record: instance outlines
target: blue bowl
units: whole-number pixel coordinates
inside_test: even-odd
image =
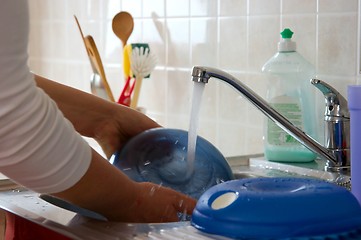
[[[213,187],[206,191],[200,198],[193,213],[191,223],[196,228],[205,232],[234,238],[251,239],[309,239],[314,236],[322,237],[316,239],[331,239],[323,236],[333,236],[361,228],[361,207],[355,197],[345,188],[321,180],[301,178],[254,178],[226,182]]]
[[[113,164],[132,179],[138,182],[151,182],[165,186],[186,194],[197,199],[208,189],[213,186],[222,182],[234,179],[232,172],[225,158],[210,142],[199,136],[197,138],[194,166],[194,170],[189,175],[189,170],[187,162],[188,136],[188,132],[180,129],[154,128],[146,131],[132,138],[115,157]]]

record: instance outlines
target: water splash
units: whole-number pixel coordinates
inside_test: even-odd
[[[188,169],[186,178],[187,177],[188,178],[193,174],[194,170],[194,165],[196,149],[196,144],[198,132],[199,120],[199,116],[201,101],[205,85],[206,84],[202,83],[194,82],[192,101],[192,106],[191,111],[189,128],[188,135],[188,142],[187,161]]]

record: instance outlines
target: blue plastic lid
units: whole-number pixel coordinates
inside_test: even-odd
[[[197,141],[193,174],[188,174],[187,154],[188,144],[188,132],[180,129],[155,128],[144,132],[132,138],[116,156],[113,164],[132,179],[139,182],[153,182],[173,189],[198,199],[206,190],[213,186],[222,182],[234,179],[233,174],[226,160],[219,150],[209,142],[200,136],[197,137]]]
[[[355,197],[346,189],[337,185],[314,179],[294,178],[254,178],[252,179],[234,180],[220,184],[209,189],[200,197],[192,216],[192,225],[198,229],[205,232],[235,238],[278,238],[320,236],[334,234],[353,230],[361,227],[361,208]]]
[[[348,87],[348,106],[350,110],[355,109],[361,109],[361,85],[351,85],[349,86]]]

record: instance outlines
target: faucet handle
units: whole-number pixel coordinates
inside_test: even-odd
[[[326,83],[320,80],[316,79],[312,79],[311,83],[316,87],[324,94],[326,106],[325,114],[324,118],[325,122],[325,147],[332,151],[336,159],[336,162],[328,161],[326,165],[326,169],[333,171],[348,170],[350,169],[350,117],[347,100],[336,90],[332,87]]]
[[[330,121],[334,119],[332,118],[344,118],[349,119],[350,117],[349,113],[347,100],[335,89],[328,84],[320,80],[316,79],[311,79],[311,81],[310,82],[324,94],[326,107],[325,112],[325,120],[329,120]]]

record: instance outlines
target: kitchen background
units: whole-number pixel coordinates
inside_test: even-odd
[[[139,100],[139,105],[146,108],[147,114],[165,127],[187,129],[189,124],[193,84],[191,80],[191,70],[193,65],[204,65],[220,68],[239,78],[261,96],[266,96],[267,82],[261,70],[263,64],[276,53],[281,29],[288,27],[295,32],[293,39],[297,42],[297,50],[316,67],[317,77],[329,83],[346,96],[347,85],[359,83],[359,39],[358,35],[359,17],[359,0],[180,0],[31,0],[29,4],[31,16],[31,27],[29,53],[31,70],[59,82],[90,92],[90,83],[91,69],[82,40],[73,16],[77,16],[85,35],[92,35],[97,45],[114,95],[117,100],[124,83],[122,68],[122,44],[114,34],[111,25],[112,19],[119,11],[128,11],[134,18],[134,30],[127,43],[148,42],[158,61],[156,68],[152,73],[150,79],[144,79]],[[230,87],[217,80],[211,80],[206,86],[201,106],[199,134],[216,145],[225,156],[241,155],[263,152],[262,138],[264,117],[257,109]],[[320,92],[315,90],[320,134],[319,140],[322,140],[322,123],[324,98]]]

